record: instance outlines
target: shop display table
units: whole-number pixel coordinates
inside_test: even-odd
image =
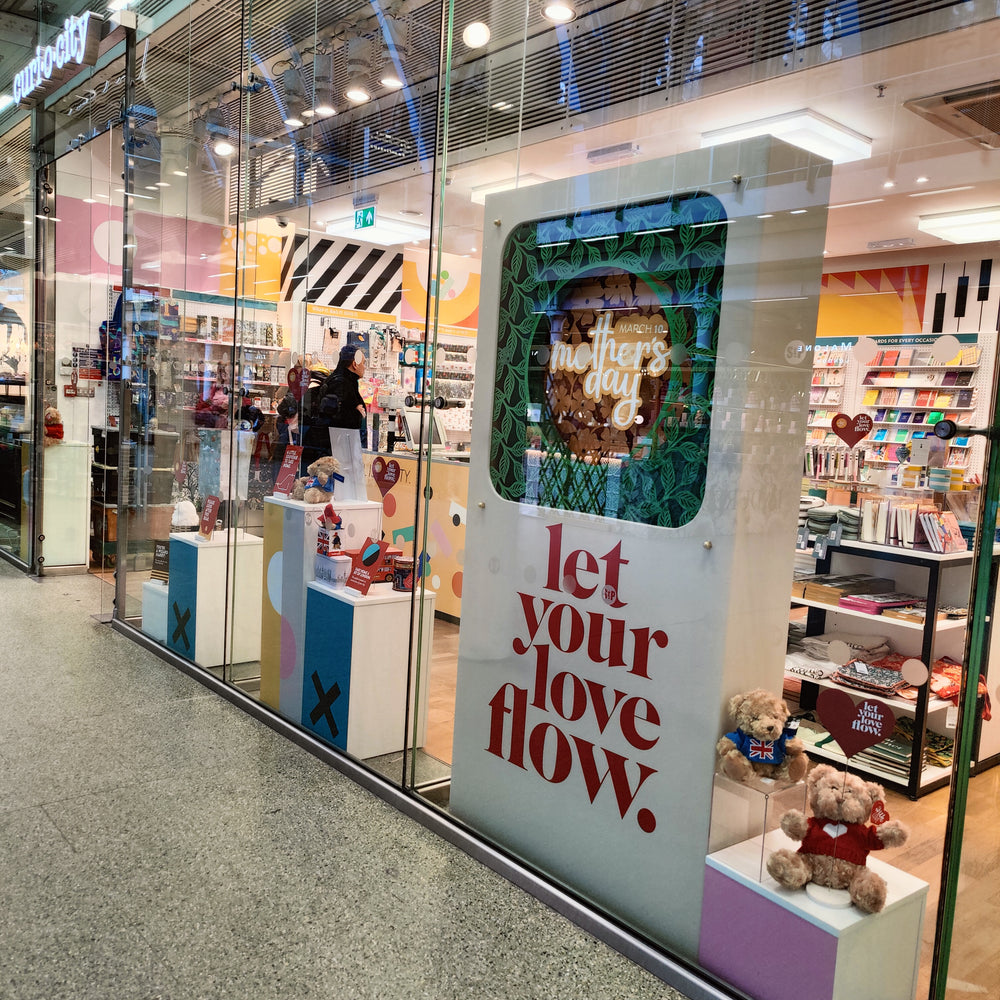
[[[407,665],[411,593],[394,591],[389,583],[373,585],[366,597],[355,591],[316,582],[308,584],[305,652],[301,699],[301,724],[327,741],[361,759],[403,750],[407,699]],[[435,594],[425,592],[421,663],[411,685],[410,706],[418,705],[414,746],[422,746],[425,740],[428,698],[428,672],[433,636]],[[416,657],[416,636],[412,645]]]
[[[783,890],[769,875],[759,882],[752,873],[759,870],[762,844],[759,836],[708,855],[706,864],[698,961],[706,968],[759,1000],[785,1000],[793,996],[808,996],[812,1000],[857,1000],[861,997],[877,997],[881,1000],[913,1000],[916,990],[922,924],[928,884],[869,855],[867,866],[885,879],[888,887],[886,906],[879,914],[864,914],[854,906],[838,909],[813,901],[805,890]],[[782,846],[797,849],[798,845],[777,830],[766,836],[763,847],[767,854]],[[781,942],[781,960],[760,961],[762,956],[775,955],[775,942]]]
[[[261,700],[289,719],[298,723],[302,710],[302,679],[306,610],[306,587],[314,579],[318,524],[324,505],[272,496],[264,499],[263,531],[264,535],[263,564],[264,581],[260,622]],[[372,501],[334,501],[334,507],[345,525],[341,534],[344,548],[360,547],[366,538],[380,539],[382,504]]]
[[[203,667],[214,667],[229,661],[236,663],[258,660],[260,653],[260,633],[258,625],[263,561],[263,540],[242,531],[216,530],[210,541],[193,532],[170,534],[167,634],[167,645],[173,651]],[[233,595],[232,606],[227,609],[227,579]],[[226,647],[231,643],[231,657]]]

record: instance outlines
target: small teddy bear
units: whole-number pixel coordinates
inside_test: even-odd
[[[789,711],[785,702],[771,692],[758,688],[735,696],[729,701],[729,711],[737,725],[736,730],[726,734],[717,742],[718,770],[733,780],[750,783],[761,777],[794,783],[800,781],[806,774],[809,764],[802,741],[796,735],[798,722],[789,722]]]
[[[339,475],[340,465],[337,459],[327,454],[317,459],[307,467],[308,475],[297,479],[293,487],[292,498],[303,500],[307,503],[328,503],[333,495],[335,481],[344,481]]]
[[[44,445],[49,446],[57,443],[63,439],[64,433],[64,429],[61,415],[58,409],[52,406],[47,406],[43,414],[44,432]]]
[[[789,889],[801,888],[808,882],[836,889],[847,889],[853,903],[865,913],[878,913],[885,905],[886,883],[879,875],[866,867],[869,851],[904,845],[908,837],[908,829],[897,820],[889,820],[880,804],[885,794],[880,785],[822,763],[813,768],[807,780],[812,817],[807,818],[798,810],[787,811],[780,820],[781,829],[789,838],[803,842],[797,852],[782,847],[767,859],[767,872],[782,886]],[[869,818],[886,820],[879,825],[868,824]]]

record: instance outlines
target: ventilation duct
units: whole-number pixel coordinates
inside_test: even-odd
[[[969,140],[981,148],[992,149],[1000,148],[1000,81],[994,81],[976,87],[905,102],[905,107],[956,136]]]

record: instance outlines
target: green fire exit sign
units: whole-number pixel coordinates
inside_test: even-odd
[[[375,223],[375,205],[355,209],[354,222],[354,229],[357,230],[374,227]]]

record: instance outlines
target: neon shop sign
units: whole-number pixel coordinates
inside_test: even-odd
[[[44,46],[36,46],[35,55],[14,77],[13,90],[14,101],[19,104],[33,103],[32,98],[48,92],[68,75],[65,68],[94,64],[99,44],[99,21],[92,19],[89,11],[80,16],[70,16],[64,22],[64,29],[51,43]]]

